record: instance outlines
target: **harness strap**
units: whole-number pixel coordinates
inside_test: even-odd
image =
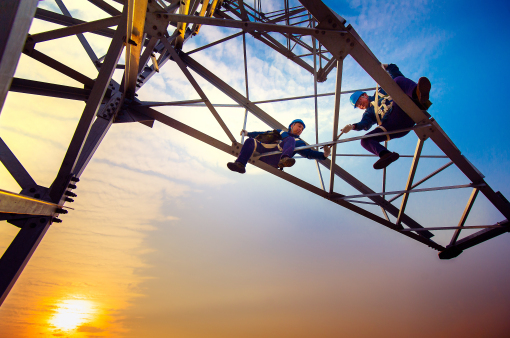
[[[382,129],[384,132],[388,132],[385,127],[384,127],[381,125],[380,124],[378,128]],[[387,141],[391,141],[389,140],[391,139],[389,134],[387,134],[386,137],[387,137]]]
[[[254,138],[253,137],[254,145],[254,149],[250,157],[250,158],[253,157],[253,156],[256,151],[257,147],[257,143],[258,141]]]
[[[392,109],[393,102],[390,96],[388,95],[381,95],[382,100],[380,106],[379,105],[379,88],[378,84],[376,85],[375,100],[370,104],[374,106],[374,110],[377,122],[379,126],[382,124],[382,119],[385,115],[386,113]],[[389,101],[391,101],[389,105],[385,104]]]

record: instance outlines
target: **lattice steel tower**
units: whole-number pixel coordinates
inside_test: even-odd
[[[263,13],[261,0],[254,1],[253,6],[241,0],[114,0],[123,6],[122,12],[103,0],[87,0],[109,15],[104,19],[88,22],[73,18],[61,0],[55,0],[63,14],[37,8],[38,0],[2,0],[0,7],[0,109],[4,104],[8,91],[85,101],[85,107],[56,177],[49,188],[36,183],[4,141],[0,138],[0,160],[22,189],[18,194],[0,190],[0,218],[21,229],[0,260],[0,305],[6,297],[52,222],[59,222],[58,215],[67,212],[64,205],[76,195],[71,191],[113,123],[138,122],[150,126],[156,121],[197,139],[221,151],[238,156],[240,145],[190,71],[203,78],[245,109],[245,120],[250,113],[266,124],[269,129],[287,129],[282,124],[258,106],[262,103],[315,98],[315,147],[319,147],[318,141],[317,98],[326,95],[335,96],[332,140],[337,139],[341,95],[352,91],[341,92],[343,61],[349,55],[373,78],[417,124],[412,129],[416,135],[417,144],[406,185],[401,191],[385,191],[386,175],[384,171],[382,192],[375,192],[337,164],[336,146],[340,143],[358,140],[362,137],[338,140],[333,147],[331,160],[317,161],[320,183],[315,185],[267,165],[254,155],[250,163],[304,189],[439,251],[439,258],[446,259],[456,257],[465,249],[509,231],[510,205],[503,195],[495,191],[484,181],[484,177],[461,153],[433,118],[425,111],[420,110],[381,67],[380,63],[353,28],[344,19],[318,0],[300,0],[301,5],[291,7],[288,0],[283,1],[281,10]],[[250,100],[248,82],[246,77],[246,93],[239,92],[193,58],[192,54],[239,36],[243,37],[245,75],[247,77],[246,33],[312,74],[316,90],[313,95],[255,102]],[[450,227],[424,227],[405,212],[410,193],[470,187],[472,193],[457,225]],[[135,94],[169,61],[175,62],[201,99],[171,102],[142,102]],[[93,79],[38,50],[38,44],[75,34],[98,71],[97,77]],[[194,105],[207,107],[232,143],[227,144],[157,111],[154,106]],[[13,77],[21,53],[84,85],[80,88]],[[482,193],[505,218],[496,224],[466,227],[464,223],[478,194]],[[415,183],[414,178],[425,140],[435,144],[450,162]],[[185,53],[181,47],[192,37],[210,25],[239,29],[237,33]],[[468,182],[462,185],[420,189],[416,187],[450,166],[457,166]],[[107,53],[99,58],[84,36],[85,31],[111,39]],[[33,17],[65,27],[32,35],[28,31]],[[336,70],[336,93],[317,94],[317,84],[333,74]],[[432,240],[433,231],[455,229],[451,242],[441,245]],[[357,195],[346,196],[335,191],[335,179],[341,179],[358,191]],[[478,232],[458,240],[459,234],[464,228],[482,228]],[[115,69],[125,69],[121,84],[111,79]],[[364,203],[380,207],[382,214],[376,214],[364,208]],[[329,187],[322,182],[321,166],[329,178]],[[120,55],[125,55],[125,65],[119,64]],[[397,206],[391,203],[402,196]]]

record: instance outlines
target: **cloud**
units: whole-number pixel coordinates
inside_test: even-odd
[[[78,327],[77,331],[80,332],[87,332],[94,333],[101,332],[105,332],[106,330],[96,327],[87,325],[83,325],[79,327]]]

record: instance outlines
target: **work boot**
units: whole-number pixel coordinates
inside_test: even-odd
[[[379,159],[379,160],[374,163],[373,168],[377,170],[385,168],[390,164],[395,161],[399,159],[399,154],[395,152],[389,152],[385,154]]]
[[[430,106],[429,102],[429,93],[431,89],[431,83],[427,77],[421,77],[418,81],[416,89],[416,92],[418,100],[422,106],[426,109]]]
[[[246,172],[245,165],[239,162],[229,162],[228,164],[227,162],[227,167],[232,171],[234,171],[243,174]]]
[[[288,167],[292,167],[295,163],[295,159],[288,157],[285,157],[281,158],[278,164],[278,167],[281,168]]]

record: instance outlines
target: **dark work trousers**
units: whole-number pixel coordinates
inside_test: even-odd
[[[389,116],[382,124],[382,125],[388,132],[400,129],[405,129],[413,127],[415,123],[394,101],[392,110]],[[382,135],[361,140],[361,144],[365,149],[373,154],[378,155],[383,151],[388,150],[379,143],[388,140],[387,135]],[[404,92],[408,96],[413,100],[413,93],[417,86],[415,82],[402,76],[398,76],[394,80]],[[393,134],[388,135],[392,139],[401,138],[409,133],[409,131]],[[378,127],[365,135],[384,132],[384,130]]]
[[[243,145],[239,156],[235,161],[243,164],[246,165],[248,161],[255,151],[261,154],[280,150],[277,144],[263,144],[253,138],[248,138]],[[274,167],[277,167],[281,157],[292,157],[294,150],[296,140],[292,137],[287,137],[279,143],[282,150],[282,154],[278,154],[261,157],[260,160]]]

